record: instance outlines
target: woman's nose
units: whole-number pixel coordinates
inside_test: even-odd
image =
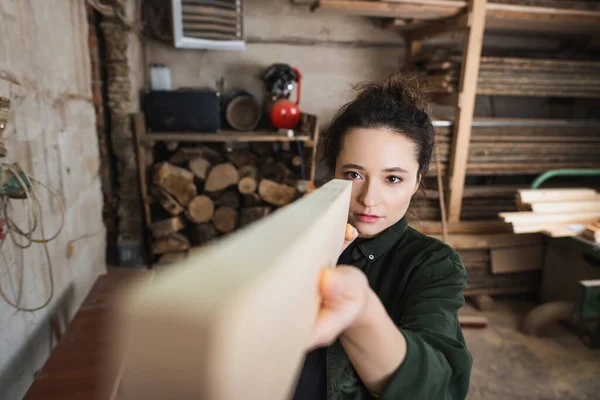
[[[366,207],[373,207],[379,204],[379,197],[377,185],[374,181],[366,181],[362,186],[360,194],[358,199],[361,204]]]

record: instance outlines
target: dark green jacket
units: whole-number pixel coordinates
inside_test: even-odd
[[[464,303],[463,290],[466,284],[466,271],[457,253],[450,247],[438,240],[426,236],[411,228],[404,218],[375,238],[355,244],[351,250],[352,264],[365,272],[372,288],[381,300],[391,318],[404,334],[407,344],[406,358],[380,395],[380,399],[426,400],[431,399],[465,399],[468,389],[472,363],[458,320],[457,311]],[[341,344],[337,341],[327,349],[327,395],[329,400],[360,400],[374,398],[361,382]]]

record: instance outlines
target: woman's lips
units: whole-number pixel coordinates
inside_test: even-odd
[[[357,218],[360,222],[367,223],[374,223],[380,220],[381,218],[380,216],[372,214],[355,214]]]

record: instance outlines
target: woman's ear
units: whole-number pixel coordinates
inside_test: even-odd
[[[414,187],[412,195],[414,195],[419,188],[420,187],[420,183],[422,178],[422,174],[419,173],[417,176],[417,181],[416,179],[415,187]]]

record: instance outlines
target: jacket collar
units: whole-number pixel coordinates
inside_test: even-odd
[[[400,240],[408,227],[408,223],[405,216],[402,219],[382,232],[376,237],[365,240],[360,240],[352,252],[352,257],[353,261],[356,261],[362,257],[366,258],[369,262],[373,262],[386,253]]]

